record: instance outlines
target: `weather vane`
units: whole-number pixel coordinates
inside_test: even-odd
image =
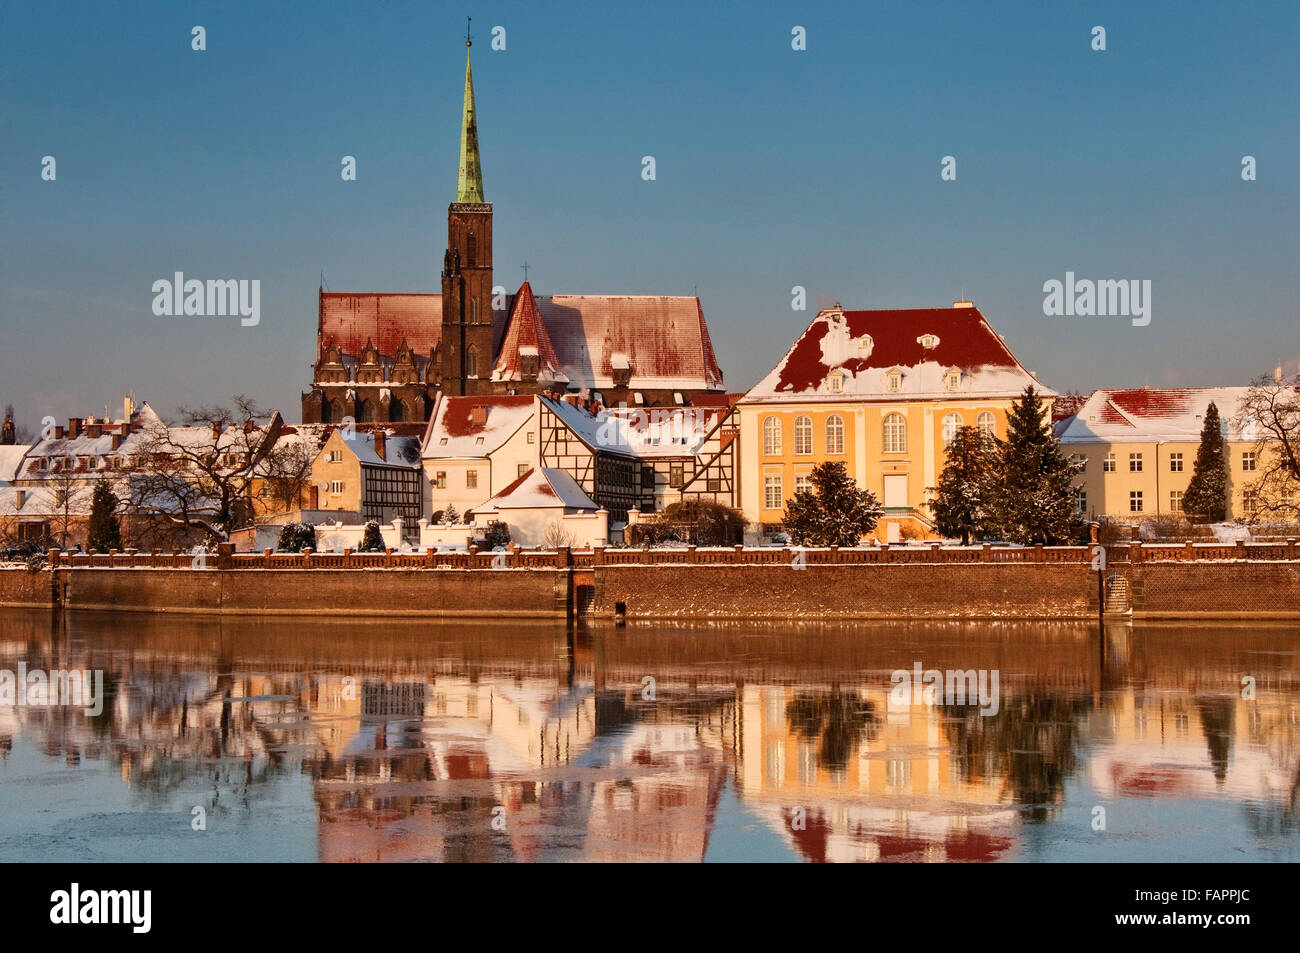
[[[466,46],[468,47],[472,46],[472,43],[470,29],[470,25],[472,21],[472,18],[467,16],[467,23]]]

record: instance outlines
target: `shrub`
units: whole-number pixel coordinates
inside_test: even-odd
[[[359,546],[359,552],[383,552],[386,547],[377,521],[371,520],[365,524],[363,537]]]
[[[485,539],[486,547],[490,550],[500,546],[508,545],[511,541],[511,536],[508,524],[499,520],[494,520],[488,523],[485,532]]]
[[[282,528],[277,549],[281,552],[299,553],[307,549],[316,550],[316,535],[314,526],[306,523],[289,523]]]

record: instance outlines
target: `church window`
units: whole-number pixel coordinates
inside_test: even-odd
[[[470,229],[468,233],[467,248],[467,263],[468,267],[475,267],[476,261],[476,236],[474,230]]]
[[[478,378],[478,356],[476,347],[471,346],[468,350],[466,356],[466,376],[469,378]],[[475,311],[478,302],[474,301]]]

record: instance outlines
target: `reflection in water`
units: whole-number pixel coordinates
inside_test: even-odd
[[[625,629],[302,618],[265,620],[0,610],[0,669],[104,669],[106,702],[99,718],[71,709],[0,705],[0,860],[44,859],[65,829],[99,830],[95,859],[301,857],[286,846],[302,840],[307,858],[334,861],[768,860],[1296,859],[1300,752],[1300,659],[1291,629],[1245,626],[1025,624],[643,625]],[[995,714],[939,701],[890,707],[890,673],[921,661],[926,668],[998,670],[1002,694]],[[1108,830],[1091,827],[1096,805],[1107,808]],[[200,806],[208,831],[195,834],[188,819]],[[1245,675],[1255,679],[1255,698],[1241,698]]]

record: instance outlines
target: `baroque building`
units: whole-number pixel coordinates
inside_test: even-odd
[[[699,395],[721,395],[724,386],[699,299],[691,296],[595,295],[536,295],[527,279],[513,295],[493,283],[493,205],[485,199],[470,58],[467,50],[457,192],[449,206],[440,293],[331,293],[319,288],[316,358],[311,389],[302,396],[303,421],[334,424],[350,416],[360,423],[422,424],[431,418],[439,396],[574,395],[610,406],[689,406]]]

